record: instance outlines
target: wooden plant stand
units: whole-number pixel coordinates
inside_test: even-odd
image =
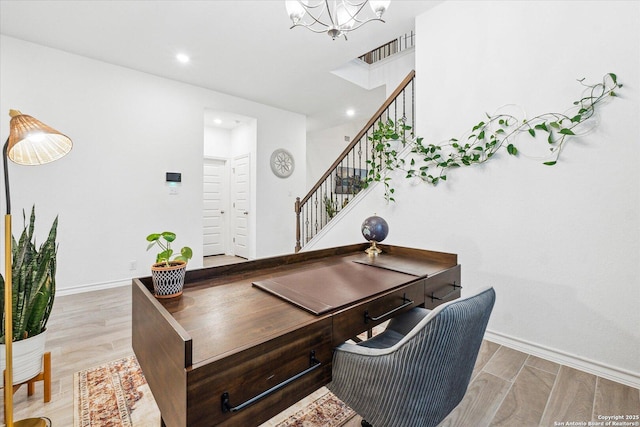
[[[44,381],[44,402],[46,403],[51,400],[51,352],[45,352],[43,356],[43,371],[31,379],[25,382],[13,386],[13,393],[15,393],[22,385],[27,384],[27,392],[28,396],[32,396],[35,392],[35,383],[39,381]],[[5,412],[6,414],[6,408],[4,408]],[[6,383],[5,388],[6,391]]]

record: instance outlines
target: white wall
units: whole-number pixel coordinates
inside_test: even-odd
[[[415,68],[415,61],[414,48],[409,48],[372,64],[368,64],[358,59],[354,59],[340,67],[332,71],[332,73],[344,79],[360,86],[369,90],[385,85],[386,97],[389,97],[406,76]]]
[[[304,162],[298,164],[294,176],[286,180],[277,179],[269,169],[269,157],[274,148],[285,147],[300,159],[305,157],[305,120],[304,116],[215,92],[2,36],[0,40],[0,112],[1,139],[8,136],[8,109],[13,108],[35,117],[70,136],[74,142],[74,148],[69,155],[57,162],[35,168],[10,165],[15,232],[19,232],[22,223],[20,212],[35,202],[38,216],[37,229],[44,234],[56,214],[60,215],[59,236],[60,243],[57,282],[60,295],[73,290],[101,287],[128,281],[131,277],[147,275],[154,255],[145,251],[147,233],[168,229],[178,233],[177,245],[190,245],[195,250],[190,269],[202,266],[202,165],[204,132],[203,113],[206,108],[256,117],[255,131],[259,146],[253,158],[254,166],[255,217],[262,216],[255,228],[255,256],[264,256],[292,252],[295,241],[293,199],[289,194],[302,194],[305,188]],[[182,183],[178,195],[170,195],[165,182],[165,171],[182,172]],[[137,270],[129,270],[130,260],[137,262]],[[286,227],[273,227],[274,223],[287,223]]]
[[[385,84],[386,96],[388,98],[410,72],[415,69],[415,48],[409,48],[390,57],[370,65],[369,78],[371,87],[376,87],[381,84]]]
[[[231,157],[232,141],[231,134],[231,130],[212,126],[204,126],[204,144],[203,151],[205,157],[214,157],[227,159]]]
[[[576,79],[597,83],[605,73],[615,72],[624,85],[617,98],[601,106],[595,130],[570,141],[556,167],[546,167],[536,160],[502,154],[483,166],[454,170],[447,181],[434,188],[409,182],[394,174],[397,203],[385,206],[380,185],[370,190],[364,199],[350,203],[348,218],[332,227],[309,249],[363,241],[358,229],[363,219],[376,212],[388,220],[391,231],[385,243],[457,253],[463,269],[463,283],[466,293],[490,284],[496,288],[497,302],[489,325],[490,339],[640,387],[640,309],[640,167],[639,93],[640,83],[640,2],[556,1],[552,3],[528,2],[446,2],[417,18],[416,41],[418,132],[429,143],[461,136],[488,113],[510,103],[524,107],[530,117],[540,113],[567,110],[583,93]]]
[[[307,184],[306,188],[310,189],[327,170],[347,146],[350,142],[345,141],[345,136],[353,139],[361,129],[363,124],[352,122],[347,122],[342,125],[307,133],[307,156],[306,160],[307,166]]]

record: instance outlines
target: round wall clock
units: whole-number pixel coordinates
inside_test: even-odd
[[[293,157],[291,153],[284,149],[277,149],[272,153],[270,161],[270,165],[272,170],[275,175],[281,178],[286,178],[290,176],[293,172],[295,166]]]

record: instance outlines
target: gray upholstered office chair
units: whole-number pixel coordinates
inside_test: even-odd
[[[356,345],[345,343],[336,348],[333,359],[333,379],[328,388],[363,418],[362,426],[386,427],[435,426],[445,418],[461,401],[467,389],[483,337],[495,300],[494,288],[487,288],[472,296],[443,304],[430,311],[423,308],[415,308],[391,320],[383,333]]]

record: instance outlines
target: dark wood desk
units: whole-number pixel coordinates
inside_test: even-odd
[[[412,307],[421,306],[432,308],[441,303],[459,297],[460,271],[456,255],[415,249],[381,245],[384,253],[372,259],[363,253],[367,243],[257,260],[232,265],[188,271],[182,297],[170,300],[155,299],[151,277],[134,279],[132,289],[132,340],[133,348],[161,412],[164,424],[169,427],[229,425],[258,425],[285,409],[331,380],[332,351],[335,346]],[[345,305],[331,295],[315,295],[330,307],[318,315],[252,284],[276,282],[295,291],[292,278],[308,277],[322,286],[323,281],[332,281],[327,272],[340,272],[340,292],[352,299]],[[377,276],[386,277],[388,289],[378,287]],[[365,273],[368,283],[362,283],[363,267],[374,274]],[[347,291],[352,285],[361,288],[354,294]],[[318,286],[305,282],[309,290],[314,291]],[[372,292],[361,294],[368,284]]]

